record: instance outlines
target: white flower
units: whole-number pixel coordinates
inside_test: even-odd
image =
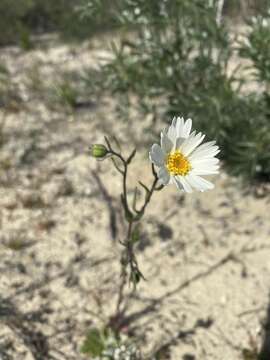
[[[153,145],[149,154],[152,162],[157,168],[157,173],[159,180],[163,185],[174,184],[181,190],[190,193],[195,189],[201,191],[213,189],[214,185],[210,182],[204,179],[201,175],[217,174],[219,168],[218,164],[219,160],[215,156],[220,152],[219,148],[215,144],[215,140],[201,144],[205,136],[200,133],[196,134],[196,130],[191,133],[192,123],[191,118],[185,121],[182,117],[173,118],[171,126],[161,133],[161,146],[157,144]]]

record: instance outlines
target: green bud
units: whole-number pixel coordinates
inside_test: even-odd
[[[91,146],[90,147],[90,155],[96,158],[104,158],[108,153],[109,152],[107,148],[102,144],[95,144]]]

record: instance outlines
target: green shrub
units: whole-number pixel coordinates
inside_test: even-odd
[[[0,29],[0,45],[4,45],[15,41],[20,43],[20,37],[21,31],[25,31],[25,26],[22,21],[22,20],[25,15],[30,9],[32,5],[32,0],[0,0],[0,12],[1,16]]]
[[[0,0],[0,12],[2,15],[0,27],[0,46],[12,43],[20,44],[24,49],[28,49],[32,47],[31,38],[32,34],[46,31],[57,31],[66,39],[79,39],[86,38],[95,34],[100,31],[111,29],[113,27],[117,27],[127,19],[124,13],[120,19],[120,10],[126,6],[125,0],[94,0],[90,1],[86,0],[45,0]],[[248,9],[254,12],[265,8],[268,0],[248,0],[239,2],[239,0],[229,0],[224,2],[224,13],[231,15],[246,14]],[[84,14],[92,14],[91,21],[84,17],[78,16],[78,11],[84,9]],[[145,1],[145,7],[151,7],[154,1]],[[209,0],[204,3],[210,3],[216,0]],[[103,11],[96,12],[97,8]],[[156,1],[157,5],[161,1]]]
[[[145,114],[150,113],[155,109],[160,115],[164,112],[167,117],[179,114],[193,119],[197,128],[206,132],[209,137],[215,137],[222,149],[222,157],[228,167],[233,173],[245,176],[249,179],[270,178],[270,160],[269,141],[270,125],[268,117],[270,100],[266,93],[245,95],[241,91],[242,86],[249,80],[241,71],[228,76],[228,64],[235,52],[235,48],[224,22],[220,26],[216,20],[216,3],[210,5],[211,1],[199,0],[146,1],[142,0],[119,0],[117,18],[125,28],[134,30],[131,36],[123,36],[119,46],[113,46],[114,60],[101,68],[102,86],[115,95],[119,95],[119,102],[128,107],[130,94],[137,96],[140,110]],[[252,45],[253,67],[259,74],[258,81],[268,81],[268,72],[267,67],[269,63],[269,38],[264,27],[263,40],[258,34],[257,47]],[[102,12],[102,1],[92,2],[91,12],[95,17]],[[238,50],[242,56],[252,57],[247,51]]]
[[[265,86],[270,84],[270,8],[269,11],[264,14],[253,17],[247,23],[249,27],[248,33],[246,38],[240,49],[240,55],[244,58],[250,59],[253,65],[249,68],[256,71],[254,73],[256,81],[262,82]]]
[[[111,26],[111,22],[113,22],[113,18],[110,10],[113,6],[114,2],[109,0],[105,0],[104,4],[106,9],[105,14],[102,18],[94,19],[91,23],[84,17],[79,16],[78,10],[85,4],[85,0],[45,0],[0,0],[0,12],[2,16],[0,26],[0,46],[17,43],[27,50],[32,47],[31,40],[31,35],[51,31],[57,31],[64,39],[79,39],[86,38],[93,35],[98,31],[106,29]]]

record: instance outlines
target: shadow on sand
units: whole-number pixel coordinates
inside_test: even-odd
[[[265,329],[265,333],[263,342],[258,358],[260,360],[270,360],[270,300],[269,302],[268,308],[267,312],[266,319],[264,327]]]

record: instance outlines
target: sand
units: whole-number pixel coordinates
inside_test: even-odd
[[[97,162],[88,156],[87,149],[90,144],[102,142],[104,135],[117,135],[123,146],[123,154],[128,154],[134,146],[138,146],[138,154],[130,170],[129,185],[130,194],[139,179],[149,184],[153,180],[147,155],[152,138],[146,130],[152,119],[141,119],[136,113],[130,122],[119,121],[115,108],[115,99],[83,96],[88,105],[73,111],[47,98],[46,86],[51,86],[57,82],[59,71],[83,70],[96,67],[99,56],[110,58],[102,42],[69,46],[46,38],[39,47],[26,53],[17,48],[1,49],[1,61],[5,62],[12,76],[12,81],[20,97],[9,105],[6,113],[0,108],[0,116],[5,118],[2,133],[0,187],[1,230],[0,235],[1,270],[0,291],[0,359],[87,359],[79,351],[87,330],[93,326],[103,327],[115,313],[120,277],[119,261],[122,248],[118,241],[124,238],[126,228],[119,202],[121,179],[109,161]],[[264,335],[264,327],[269,297],[270,271],[270,254],[269,197],[261,187],[252,192],[244,189],[239,179],[229,177],[222,166],[221,174],[212,179],[217,187],[209,193],[180,194],[172,185],[155,194],[141,226],[141,241],[136,250],[140,267],[147,281],[140,282],[136,293],[127,288],[127,306],[122,330],[134,335],[144,355],[152,354],[158,349],[164,349],[164,359],[203,360],[242,360],[244,349],[260,350]],[[154,129],[159,132],[166,124],[164,119],[158,119]]]

